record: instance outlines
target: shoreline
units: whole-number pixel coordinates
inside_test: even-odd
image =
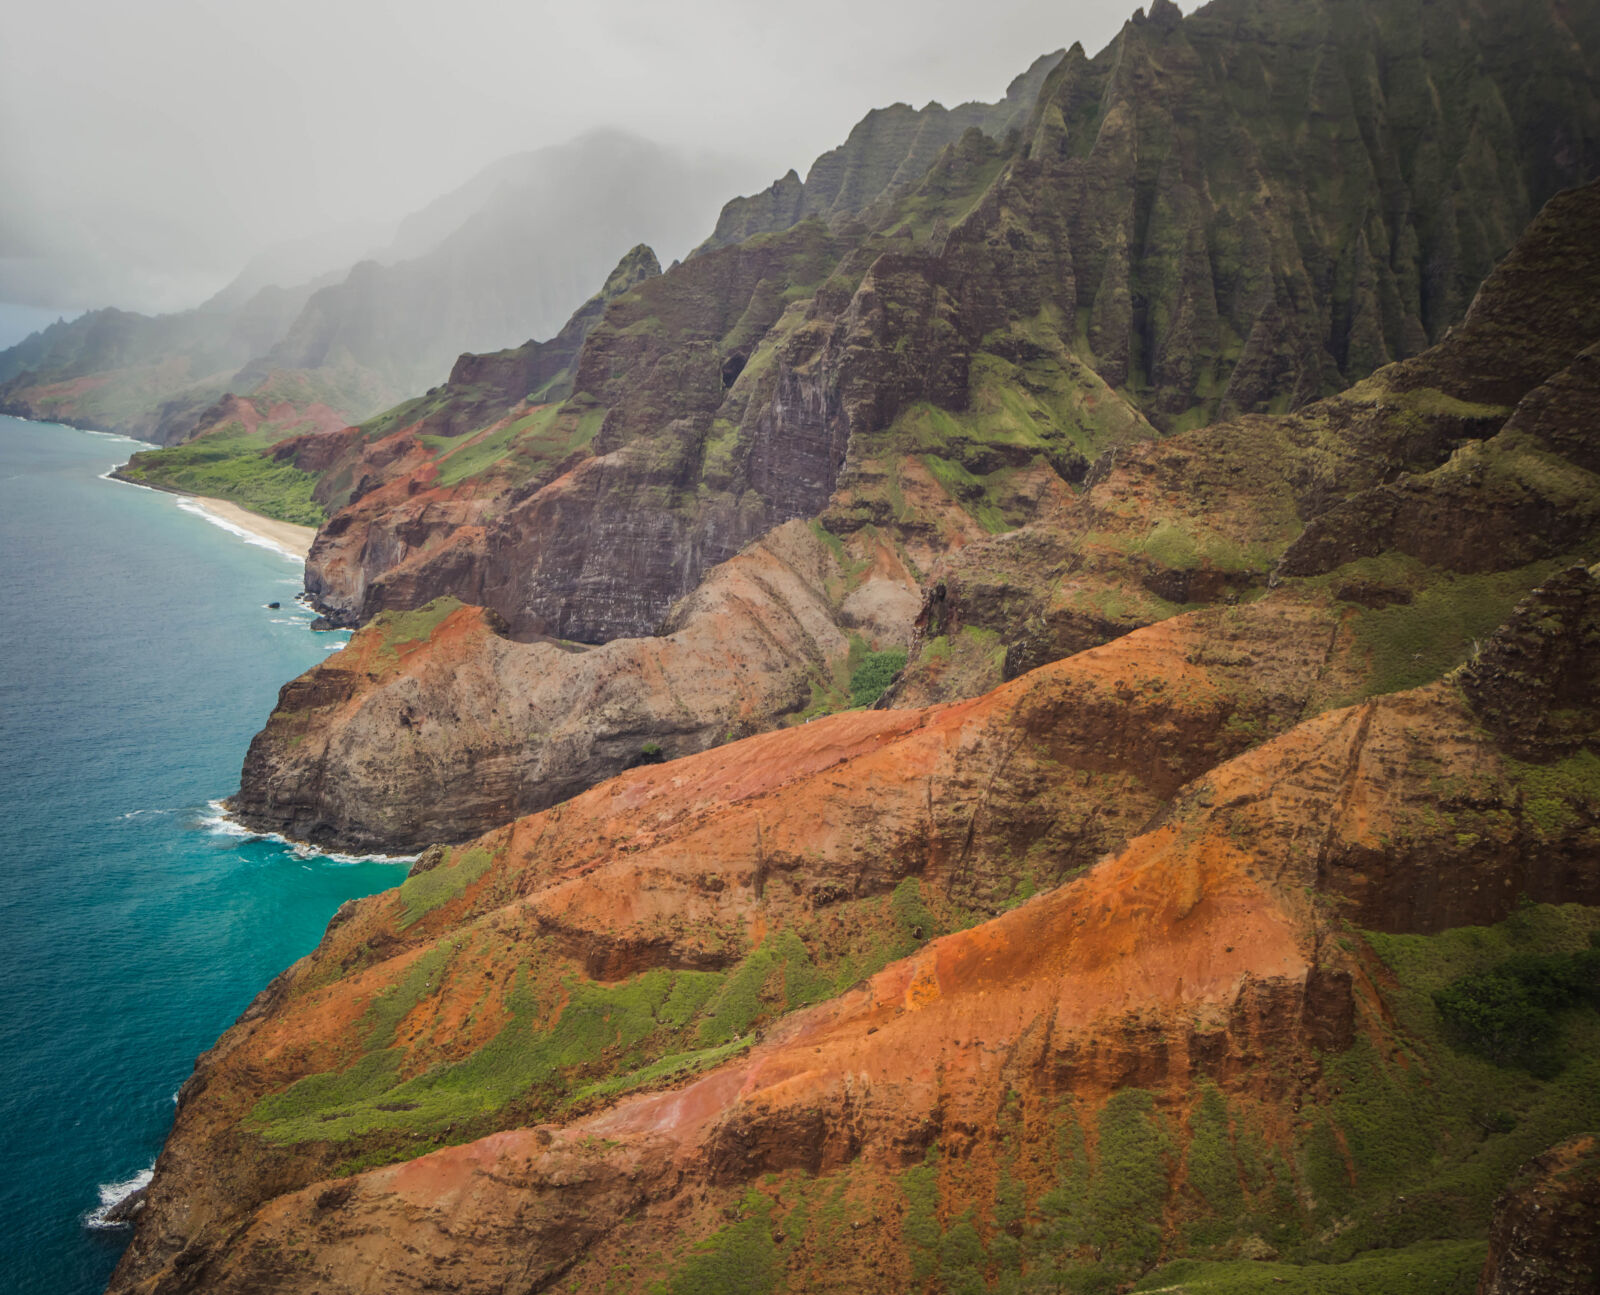
[[[236,817],[228,802],[230,798],[219,798],[208,802],[207,807],[211,812],[197,821],[199,826],[214,835],[249,840],[265,840],[283,846],[298,859],[322,858],[338,864],[372,863],[413,865],[421,853],[395,854],[379,852],[354,853],[297,839],[276,831],[251,827]]]
[[[266,541],[303,561],[308,557],[317,528],[281,521],[258,514],[230,501],[195,495],[183,495],[211,520],[228,527],[245,530],[259,540]]]
[[[270,518],[227,500],[199,495],[178,488],[136,480],[122,474],[124,463],[115,465],[102,475],[105,479],[173,495],[180,500],[179,506],[191,505],[185,511],[197,512],[207,520],[250,541],[275,550],[286,556],[303,562],[307,557],[317,532],[316,528]],[[158,449],[159,445],[113,431],[8,414],[19,421],[66,427],[93,435]]]
[[[316,534],[316,528],[270,518],[227,500],[199,495],[171,486],[142,481],[123,475],[123,464],[114,467],[103,475],[105,479],[174,496],[179,500],[179,507],[202,516],[206,520],[251,542],[271,548],[285,556],[305,562]]]

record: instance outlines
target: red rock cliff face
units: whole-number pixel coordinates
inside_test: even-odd
[[[1183,633],[1204,614],[1152,628],[1032,674],[981,700],[923,711],[847,715],[635,772],[500,832],[417,875],[402,892],[352,904],[319,948],[225,1036],[189,1084],[139,1232],[114,1289],[313,1290],[365,1272],[385,1290],[427,1289],[446,1274],[465,1291],[551,1283],[581,1261],[608,1273],[623,1220],[642,1217],[653,1236],[769,1173],[898,1172],[934,1144],[984,1163],[994,1150],[981,1136],[1013,1101],[1040,1116],[1069,1097],[1092,1108],[1131,1086],[1186,1104],[1206,1083],[1292,1123],[1291,1113],[1332,1099],[1325,1057],[1393,1029],[1380,974],[1339,931],[1338,910],[1387,931],[1428,931],[1504,917],[1522,896],[1560,902],[1600,903],[1588,791],[1557,815],[1525,805],[1508,752],[1451,682],[1327,712],[1229,760],[1219,721],[1239,704],[1291,707],[1321,658],[1280,674],[1188,666]],[[652,970],[704,974],[790,932],[821,964],[884,939],[872,902],[917,878],[927,924],[940,912],[994,912],[1016,898],[1016,857],[1064,884],[975,926],[929,942],[828,1002],[772,1022],[749,1050],[702,1075],[616,1102],[523,1100],[466,1117],[504,1131],[344,1181],[316,1181],[342,1152],[326,1139],[364,1119],[379,1146],[419,1108],[405,1077],[469,1059],[516,1016],[505,972],[522,961],[577,1005],[580,983],[627,984]],[[264,1093],[361,1062],[373,1002],[425,966],[430,983],[393,1034],[394,1084],[328,1106],[311,1141],[290,1133],[304,1105],[251,1109]],[[1504,643],[1540,623],[1553,640],[1572,634],[1600,607],[1600,580],[1578,570],[1518,612]],[[1591,661],[1579,690],[1561,668],[1527,677],[1537,705],[1600,696]],[[903,1289],[907,1272],[891,1263],[862,1288]],[[1297,641],[1295,615],[1281,612],[1276,634]],[[887,1229],[872,1243],[905,1257]]]

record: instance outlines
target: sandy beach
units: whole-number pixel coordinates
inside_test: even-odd
[[[187,496],[198,506],[220,520],[256,536],[302,559],[307,556],[316,533],[315,528],[279,521],[259,515],[226,500],[197,496]]]

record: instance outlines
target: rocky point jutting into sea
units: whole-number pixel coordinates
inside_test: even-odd
[[[670,269],[636,246],[554,338],[457,360],[446,382],[359,425],[302,430],[252,404],[128,470],[173,485],[210,462],[319,521],[306,588],[351,645],[286,685],[247,754],[232,811],[250,826],[333,846],[421,851],[399,890],[342,906],[316,950],[275,979],[195,1067],[111,1291],[1214,1291],[1584,1291],[1596,1281],[1595,1138],[1600,1109],[1600,7],[1504,0],[1217,0],[1187,16],[1157,0],[1093,58],[1077,45],[1025,72],[1000,105],[875,112],[809,172],[728,204],[710,239]]]

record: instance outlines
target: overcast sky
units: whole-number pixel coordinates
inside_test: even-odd
[[[156,310],[190,306],[231,277],[253,253],[276,242],[354,228],[357,244],[506,154],[564,140],[598,125],[625,128],[673,145],[747,158],[754,188],[836,144],[868,109],[894,102],[993,100],[1038,55],[1080,40],[1092,54],[1110,40],[1135,0],[809,0],[783,5],[727,0],[281,0],[53,0],[47,5],[10,5],[0,46],[0,301],[66,310],[105,304]]]

